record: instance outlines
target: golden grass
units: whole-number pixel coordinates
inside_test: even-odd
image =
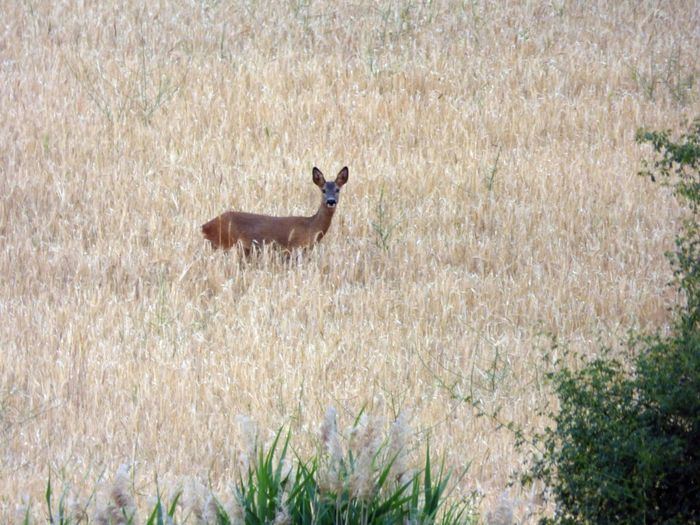
[[[699,2],[434,2],[393,3],[225,2],[125,3],[5,2],[0,30],[0,472],[0,522],[28,497],[38,506],[50,471],[85,499],[103,470],[110,479],[122,462],[135,465],[137,487],[148,493],[154,475],[194,476],[219,486],[230,480],[239,441],[235,415],[248,413],[266,432],[288,422],[302,443],[314,443],[326,406],[335,405],[345,426],[364,404],[389,417],[409,408],[412,427],[456,469],[473,462],[459,489],[485,493],[485,510],[497,504],[510,475],[523,461],[510,436],[451,397],[441,381],[503,410],[501,415],[529,428],[541,425],[532,410],[547,395],[542,383],[548,331],[588,354],[623,337],[629,327],[663,327],[672,298],[664,288],[671,274],[663,255],[677,231],[677,206],[667,193],[635,175],[648,151],[633,143],[636,127],[672,128],[699,112],[698,86],[688,80],[699,72],[700,8]],[[347,163],[351,173],[330,231],[316,249],[287,265],[270,255],[242,264],[231,254],[211,252],[199,234],[199,225],[228,208],[272,214],[312,214],[320,198],[310,176],[314,164],[330,176]],[[385,251],[374,230],[382,187],[387,225],[399,221]]]

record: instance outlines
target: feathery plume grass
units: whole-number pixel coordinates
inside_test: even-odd
[[[68,514],[70,517],[70,523],[74,525],[78,525],[82,523],[87,523],[89,519],[86,503],[81,501],[77,495],[71,495],[67,500],[67,504],[66,506]]]
[[[376,475],[378,474],[375,461],[382,444],[381,426],[380,419],[363,414],[350,433],[350,451],[354,457],[352,470],[349,481],[351,494],[358,499],[368,499],[372,497],[376,488]]]
[[[329,408],[320,427],[319,439],[320,454],[306,461],[297,458],[296,468],[290,468],[287,456],[290,440],[290,433],[282,442],[280,430],[268,448],[257,445],[256,461],[236,485],[235,494],[247,518],[252,517],[259,522],[332,524],[337,523],[420,523],[435,522],[440,511],[444,511],[439,521],[446,524],[471,523],[474,518],[471,502],[462,501],[445,503],[444,496],[449,477],[442,466],[435,474],[427,449],[424,469],[409,474],[408,455],[405,449],[408,432],[405,416],[399,416],[386,435],[382,424],[383,419],[362,413],[349,430],[347,451],[343,451],[334,408]],[[402,481],[392,480],[392,474]]]
[[[202,512],[202,522],[208,525],[217,523],[217,519],[219,514],[219,504],[216,499],[213,493],[209,493],[206,498]],[[230,515],[233,513],[229,513],[229,517]]]
[[[514,501],[508,497],[508,493],[504,491],[499,498],[499,499],[494,508],[488,511],[486,515],[486,521],[487,525],[513,525],[514,507]]]
[[[258,432],[256,424],[249,416],[239,414],[236,418],[241,433],[242,445],[238,458],[239,473],[243,476],[250,468],[254,468],[257,459],[258,441]]]
[[[439,523],[447,525],[474,523],[475,515],[471,501],[445,501],[445,490],[450,477],[442,465],[437,473],[431,463],[430,450],[426,450],[425,465],[422,470],[411,470],[408,466],[409,456],[405,448],[409,431],[405,415],[399,415],[386,433],[382,425],[383,418],[361,414],[347,432],[349,439],[347,450],[343,450],[337,425],[335,409],[329,408],[320,429],[318,454],[305,460],[297,456],[295,462],[289,457],[291,433],[279,430],[268,446],[258,440],[254,422],[249,418],[241,416],[243,449],[251,457],[246,472],[240,472],[230,492],[221,500],[195,478],[173,481],[167,499],[162,497],[160,487],[156,483],[156,494],[148,500],[145,525],[192,523],[199,525],[237,525],[247,523],[268,523],[276,525],[290,525],[294,523],[313,523],[319,525],[389,523]],[[137,505],[132,492],[128,466],[123,465],[117,470],[113,483],[106,492],[107,502],[98,505],[94,521],[101,525],[137,525]],[[76,511],[66,510],[62,495],[57,516],[59,525],[73,524],[84,518]],[[53,488],[49,479],[46,496],[50,516]],[[331,465],[331,474],[326,470]]]
[[[109,491],[109,500],[103,508],[97,511],[96,522],[101,525],[136,525],[136,503],[130,487],[129,467],[123,463],[118,469],[115,475],[114,481]]]
[[[398,485],[403,485],[410,475],[409,473],[407,445],[411,430],[408,424],[406,414],[403,410],[391,425],[387,453],[388,460],[392,462],[389,475],[390,479]]]
[[[343,459],[343,453],[339,437],[337,425],[337,410],[333,407],[329,407],[326,412],[320,431],[321,441],[326,450],[329,457],[333,460],[339,462]]]
[[[190,478],[183,484],[182,495],[180,501],[184,514],[192,519],[198,525],[204,525],[208,523],[206,513],[206,506],[210,495],[208,491],[200,481],[194,478]]]
[[[325,453],[321,453],[321,460],[318,475],[320,489],[326,492],[340,493],[343,485],[343,473],[344,467],[343,458],[344,454],[340,441],[337,425],[337,413],[334,407],[329,407],[326,412],[320,431],[320,437],[322,446]]]

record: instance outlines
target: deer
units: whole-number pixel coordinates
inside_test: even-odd
[[[247,256],[253,248],[268,244],[276,245],[289,254],[294,248],[310,248],[324,237],[329,228],[339,201],[340,190],[348,181],[348,167],[342,167],[334,181],[326,181],[324,175],[317,167],[313,167],[312,174],[313,183],[321,190],[322,196],[320,205],[316,213],[309,217],[280,217],[236,211],[227,211],[203,225],[201,229],[204,236],[211,244],[214,249],[222,248],[226,250],[238,245]]]

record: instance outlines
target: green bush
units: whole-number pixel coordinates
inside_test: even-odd
[[[654,181],[660,178],[662,183],[673,188],[675,195],[689,207],[688,217],[684,220],[683,230],[676,239],[676,252],[667,254],[674,268],[677,288],[684,294],[686,302],[678,309],[679,332],[697,331],[700,318],[700,118],[697,118],[686,133],[676,142],[671,139],[669,131],[655,132],[640,130],[637,134],[638,142],[650,142],[658,156],[653,163],[645,162],[641,174],[648,176]]]
[[[638,141],[651,143],[658,157],[653,163],[646,163],[642,173],[671,187],[681,202],[687,204],[688,214],[676,241],[676,251],[668,255],[675,273],[675,284],[684,299],[675,312],[672,333],[667,336],[656,335],[632,338],[627,345],[630,351],[616,358],[606,349],[601,357],[584,363],[576,370],[564,368],[549,375],[560,407],[549,414],[555,424],[534,440],[539,450],[523,481],[539,480],[545,483],[556,504],[555,515],[541,522],[562,524],[601,523],[700,523],[700,282],[700,230],[697,222],[700,203],[700,120],[696,120],[687,132],[674,142],[669,132],[638,132]]]

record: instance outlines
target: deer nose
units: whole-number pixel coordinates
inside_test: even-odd
[[[336,200],[331,198],[326,200],[326,204],[329,206],[335,206],[337,202]]]

